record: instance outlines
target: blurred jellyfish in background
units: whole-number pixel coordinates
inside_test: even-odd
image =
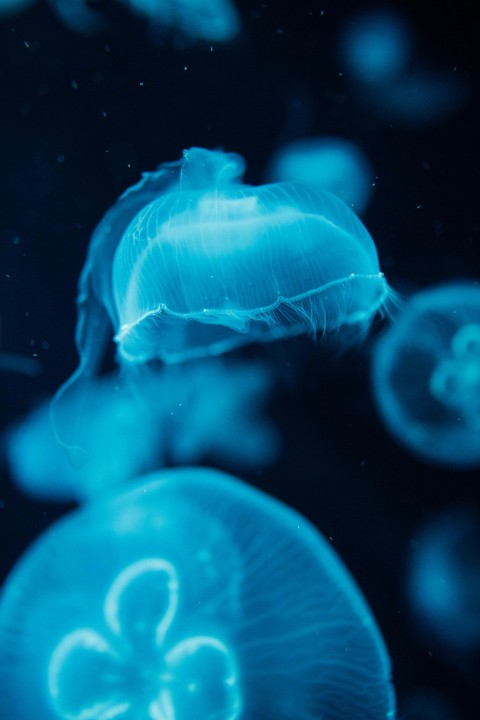
[[[321,137],[317,138],[306,138],[294,141],[280,148],[274,153],[267,170],[267,179],[272,182],[297,182],[306,183],[332,193],[341,199],[358,214],[362,214],[366,209],[372,193],[375,177],[372,167],[362,150],[352,142],[340,138],[330,137]]]
[[[379,411],[387,427],[406,448],[424,460],[461,469],[480,465],[480,284],[465,280],[428,289],[413,296],[393,325],[379,340],[374,349],[372,371],[373,390]]]
[[[229,0],[123,0],[123,4],[137,13],[146,17],[153,25],[181,33],[190,38],[215,42],[224,42],[232,39],[240,32],[240,19],[234,4]],[[49,0],[55,10],[68,27],[75,31],[94,35],[105,28],[107,15],[101,12],[102,4],[100,0]]]
[[[96,378],[88,387],[89,396],[83,399],[89,410],[89,421],[86,425],[85,446],[89,461],[80,467],[73,466],[56,440],[52,429],[48,402],[40,406],[6,433],[3,442],[13,479],[23,492],[34,497],[52,500],[83,500],[100,496],[114,486],[120,486],[142,472],[162,467],[166,464],[190,464],[207,459],[229,469],[257,469],[274,462],[280,448],[279,437],[274,427],[261,412],[268,399],[273,379],[266,365],[256,362],[226,364],[218,358],[196,363],[186,363],[181,370],[174,366],[168,366],[159,373],[142,376],[142,397],[117,377]],[[75,414],[79,404],[73,392],[62,407],[62,425],[74,425],[77,420]]]
[[[233,720],[273,717],[282,720],[338,720],[385,720],[394,717],[394,700],[388,655],[374,617],[350,574],[331,547],[305,519],[282,504],[228,476],[206,469],[184,469],[163,472],[141,479],[134,491],[92,504],[56,524],[33,545],[7,579],[0,601],[0,691],[4,711],[14,720],[131,717]]]
[[[363,83],[379,86],[386,86],[401,76],[409,65],[412,53],[410,29],[401,14],[389,7],[364,10],[345,24],[340,41],[340,55],[350,76]]]
[[[350,19],[342,31],[339,43],[339,55],[347,75],[355,82],[359,97],[365,103],[390,121],[418,128],[446,119],[463,105],[468,96],[466,85],[453,68],[443,71],[423,63],[419,65],[413,54],[413,34],[406,21],[398,12],[388,8],[378,8],[364,11]]]
[[[409,562],[407,589],[408,603],[419,628],[430,648],[434,642],[444,650],[445,655],[450,661],[479,655],[480,645],[480,513],[471,507],[459,507],[444,511],[423,527],[412,544]]]
[[[313,186],[287,183],[256,187],[244,185],[241,180],[246,165],[239,155],[192,147],[178,163],[167,163],[124,194],[95,231],[79,284],[76,342],[80,358],[79,368],[58,393],[51,409],[58,439],[75,454],[82,455],[82,441],[73,428],[60,428],[57,412],[76,383],[87,384],[100,369],[112,326],[119,361],[124,369],[156,360],[172,363],[219,354],[253,341],[268,341],[305,333],[326,333],[349,327],[356,339],[366,333],[376,313],[384,307],[392,293],[380,269],[375,244],[365,227],[343,202]],[[158,197],[152,201],[152,190],[158,189]],[[145,206],[134,215],[144,199]]]

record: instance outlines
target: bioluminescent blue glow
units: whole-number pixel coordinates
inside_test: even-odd
[[[0,17],[4,15],[9,15],[21,12],[23,10],[29,5],[32,4],[33,0],[0,0]]]
[[[425,526],[416,538],[411,550],[407,591],[410,607],[429,646],[434,638],[442,645],[449,655],[453,653],[462,655],[479,652],[480,644],[480,617],[478,610],[480,603],[480,516],[474,509],[460,507],[444,511]]]
[[[408,65],[411,53],[411,40],[410,31],[402,16],[390,8],[366,10],[351,19],[344,29],[340,45],[342,59],[345,64],[345,71],[354,78],[370,84],[387,84],[401,75]]]
[[[76,341],[80,358],[79,369],[59,392],[53,407],[53,418],[60,441],[69,448],[81,447],[82,440],[67,429],[62,431],[55,417],[56,410],[76,383],[87,384],[101,365],[110,326],[113,326],[119,361],[124,367],[157,359],[170,363],[222,353],[251,341],[267,341],[302,333],[323,333],[346,326],[364,334],[376,312],[384,306],[390,291],[379,266],[375,244],[365,227],[343,202],[313,186],[287,183],[253,187],[241,183],[245,162],[236,154],[194,148],[186,151],[181,161],[167,164],[125,193],[96,229],[79,285]]]
[[[332,548],[304,518],[278,502],[228,476],[206,469],[184,469],[158,473],[142,479],[134,490],[103,502],[93,503],[50,528],[21,559],[4,586],[0,602],[0,692],[5,713],[16,720],[76,720],[120,717],[195,720],[258,720],[265,718],[316,720],[384,720],[395,716],[388,655],[372,614],[355,583]]]
[[[240,19],[234,4],[229,0],[123,0],[123,4],[142,15],[156,25],[179,32],[191,38],[216,42],[229,41],[240,32]],[[97,8],[86,0],[48,0],[68,27],[75,31],[89,34],[96,33],[104,27],[106,18],[100,11],[101,2]]]
[[[434,287],[413,296],[392,327],[381,337],[376,346],[373,359],[373,386],[377,405],[386,425],[404,446],[425,460],[458,467],[472,467],[480,464],[480,286],[473,281],[465,281]]]
[[[178,30],[191,38],[216,42],[222,42],[231,40],[239,33],[241,25],[238,13],[232,0],[124,0],[131,8],[145,15],[152,21]]]
[[[112,487],[124,484],[140,473],[162,467],[168,462],[178,465],[192,464],[207,459],[227,468],[260,468],[274,461],[279,451],[280,443],[276,430],[262,413],[272,385],[273,377],[267,366],[257,362],[224,362],[220,357],[180,366],[168,366],[139,378],[141,393],[136,393],[136,386],[115,377],[94,378],[87,386],[75,385],[62,405],[61,427],[81,428],[87,462],[79,467],[72,465],[54,435],[50,417],[50,403],[41,405],[6,434],[4,441],[12,477],[21,490],[34,497],[57,500],[80,500],[97,497]]]
[[[375,179],[373,170],[363,151],[352,142],[341,138],[331,137],[317,137],[293,141],[277,150],[270,162],[267,172],[268,179],[273,182],[301,182],[316,186],[337,196],[354,209],[357,214],[363,214],[370,199]]]

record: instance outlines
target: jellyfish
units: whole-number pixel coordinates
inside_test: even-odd
[[[252,188],[240,182],[246,165],[239,155],[192,147],[178,163],[169,163],[150,175],[121,198],[95,231],[80,281],[76,340],[80,358],[78,370],[56,396],[58,403],[75,382],[87,382],[100,368],[110,325],[113,329],[118,359],[123,368],[158,360],[173,363],[219,354],[254,341],[269,341],[307,332],[314,334],[352,328],[356,336],[366,332],[375,314],[385,306],[391,292],[379,267],[375,244],[365,227],[341,200],[310,185],[281,183]],[[56,431],[62,445],[81,449],[81,443],[72,428],[62,431],[56,421]]]
[[[459,506],[444,510],[426,524],[415,537],[410,555],[407,582],[407,597],[410,609],[423,637],[430,647],[436,641],[438,650],[443,652],[450,660],[456,657],[471,658],[480,651],[480,618],[478,610],[480,603],[480,513],[473,508]]]
[[[428,289],[413,296],[396,322],[379,340],[374,350],[372,368],[373,391],[380,414],[389,430],[409,450],[424,460],[438,464],[460,468],[476,467],[480,462],[480,286],[472,281],[459,281]]]
[[[267,170],[267,176],[272,181],[304,182],[330,192],[340,198],[360,215],[365,211],[371,195],[375,179],[372,167],[361,149],[352,142],[341,138],[329,137],[299,139],[287,144],[275,152]]]
[[[215,42],[229,41],[240,32],[240,20],[237,10],[230,0],[123,0],[124,4],[134,11],[146,17],[157,26],[176,31],[190,38]],[[106,18],[99,11],[103,3],[93,0],[49,0],[53,7],[65,24],[74,31],[89,34],[98,33],[106,27]]]
[[[359,17],[352,19],[343,31],[340,45],[341,55],[350,75],[363,83],[371,84],[377,86],[387,86],[393,80],[400,77],[409,64],[411,53],[411,42],[410,31],[405,21],[399,13],[387,8],[381,8],[365,10]]]
[[[411,690],[402,697],[399,697],[399,717],[405,718],[405,720],[460,720],[459,716],[450,698],[437,690],[422,687]]]
[[[395,716],[388,654],[372,614],[357,585],[333,549],[305,519],[282,504],[230,477],[212,470],[195,468],[165,471],[141,478],[130,492],[88,505],[53,526],[30,548],[7,579],[0,601],[0,692],[5,713],[16,720],[97,720],[114,717],[189,720],[259,720],[263,718],[318,720],[384,720]]]
[[[76,391],[88,396],[82,398],[89,410],[89,419],[86,423],[85,447],[89,462],[79,466],[72,465],[55,438],[50,420],[49,402],[43,403],[6,432],[3,442],[13,480],[22,491],[35,498],[51,500],[82,500],[93,499],[127,482],[141,473],[171,464],[182,465],[208,460],[228,469],[258,469],[273,462],[280,451],[280,440],[276,429],[261,411],[269,398],[273,380],[272,370],[260,361],[227,363],[218,357],[195,363],[187,363],[182,366],[166,366],[160,371],[141,376],[142,394],[138,393],[135,387],[115,375],[96,378],[86,387],[76,386],[62,407],[62,426],[74,424],[79,403]]]

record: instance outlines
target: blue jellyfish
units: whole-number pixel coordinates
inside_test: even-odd
[[[57,404],[76,381],[88,382],[101,363],[109,329],[113,326],[119,361],[123,367],[159,360],[169,363],[218,354],[252,341],[266,341],[306,332],[328,332],[347,326],[362,334],[369,326],[376,312],[384,306],[390,291],[380,268],[373,239],[352,211],[339,199],[310,185],[283,183],[257,187],[245,186],[241,181],[245,165],[243,159],[235,154],[191,148],[178,163],[166,164],[122,196],[95,231],[80,280],[76,340],[80,358],[79,369],[57,395]],[[82,444],[72,431],[63,433],[56,421],[57,434],[64,445],[79,448]]]
[[[0,601],[0,694],[7,717],[17,720],[103,720],[114,717],[189,720],[258,720],[265,718],[316,720],[383,720],[394,717],[394,701],[388,656],[377,625],[356,584],[331,547],[307,521],[292,510],[228,476],[206,469],[171,470],[141,479],[131,492],[86,506],[51,528],[23,557],[6,582]]]
[[[12,476],[17,485],[27,494],[38,498],[56,500],[82,500],[99,496],[113,487],[124,484],[140,473],[162,467],[168,463],[178,465],[192,464],[207,459],[227,468],[260,468],[274,461],[281,447],[277,431],[261,412],[269,397],[273,376],[267,365],[256,362],[225,362],[219,357],[199,362],[168,366],[160,371],[141,376],[141,393],[136,392],[135,386],[115,376],[96,378],[87,386],[76,385],[62,406],[62,426],[75,424],[79,401],[75,393],[80,392],[89,411],[89,420],[85,424],[84,445],[89,461],[79,467],[72,465],[55,438],[50,420],[49,403],[41,405],[7,432],[3,441]]]
[[[470,507],[456,507],[445,510],[423,527],[412,544],[407,581],[407,593],[409,604],[420,630],[429,646],[436,640],[438,645],[450,660],[456,657],[472,657],[480,650],[480,616],[478,610],[480,603],[480,514]]]
[[[362,82],[378,86],[387,86],[391,81],[400,76],[407,67],[411,57],[411,38],[408,26],[400,14],[389,8],[381,9],[377,8],[364,11],[357,17],[352,18],[344,28],[340,44],[341,56],[346,65],[346,69],[351,76]]]
[[[426,461],[463,468],[477,466],[480,462],[480,286],[471,280],[438,286],[416,294],[407,305],[395,324],[380,339],[374,351],[372,369],[373,389],[379,411],[389,429],[406,448]]]
[[[275,152],[269,164],[267,175],[271,181],[283,181],[308,183],[330,192],[340,198],[358,214],[362,214],[367,207],[375,180],[375,176],[372,167],[361,149],[352,142],[341,138],[329,137],[320,137],[316,138],[306,138],[294,141],[282,147]]]
[[[123,0],[124,4],[140,14],[145,16],[155,25],[177,31],[190,38],[215,42],[229,41],[240,32],[240,20],[237,10],[230,0]],[[92,3],[87,0],[49,0],[52,5],[65,24],[74,31],[91,34],[101,31],[105,26],[105,17],[100,14]]]

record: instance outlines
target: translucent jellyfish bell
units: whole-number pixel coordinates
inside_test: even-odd
[[[125,232],[116,251],[111,272],[112,289],[117,315],[116,340],[121,360],[138,363],[157,358],[169,363],[221,352],[253,340],[267,340],[305,332],[325,332],[346,325],[366,326],[387,298],[388,287],[379,267],[375,246],[366,229],[343,203],[314,187],[287,183],[253,187],[240,183],[245,164],[239,156],[192,148],[179,164],[178,184],[140,211]]]
[[[407,448],[425,460],[458,467],[473,467],[480,464],[480,286],[471,280],[439,286],[416,294],[398,317],[395,324],[380,339],[375,349],[372,370],[373,388],[379,410],[387,426]]]
[[[480,618],[478,610],[480,606],[480,514],[470,507],[456,507],[445,510],[423,527],[412,544],[407,583],[407,596],[412,613],[428,646],[435,640],[450,659],[471,658],[480,651]]]
[[[364,226],[342,201],[312,186],[289,183],[252,187],[241,183],[245,162],[236,154],[193,148],[177,163],[167,164],[148,176],[120,199],[95,232],[79,286],[77,336],[80,364],[77,372],[57,396],[58,401],[75,381],[86,381],[100,368],[110,323],[113,327],[119,362],[125,367],[154,360],[170,363],[219,354],[253,341],[266,341],[307,332],[328,332],[347,326],[364,334],[376,312],[384,306],[390,292],[379,266],[375,244]],[[82,445],[72,427],[63,434],[55,423],[61,442],[68,446]]]
[[[316,720],[384,720],[395,717],[388,655],[374,618],[354,581],[329,544],[307,521],[290,509],[229,477],[204,468],[162,472],[142,480],[137,488],[124,495],[92,504],[53,526],[23,557],[6,582],[0,601],[0,691],[5,715],[16,720],[98,720],[115,717],[193,720],[259,720],[265,718]]]

